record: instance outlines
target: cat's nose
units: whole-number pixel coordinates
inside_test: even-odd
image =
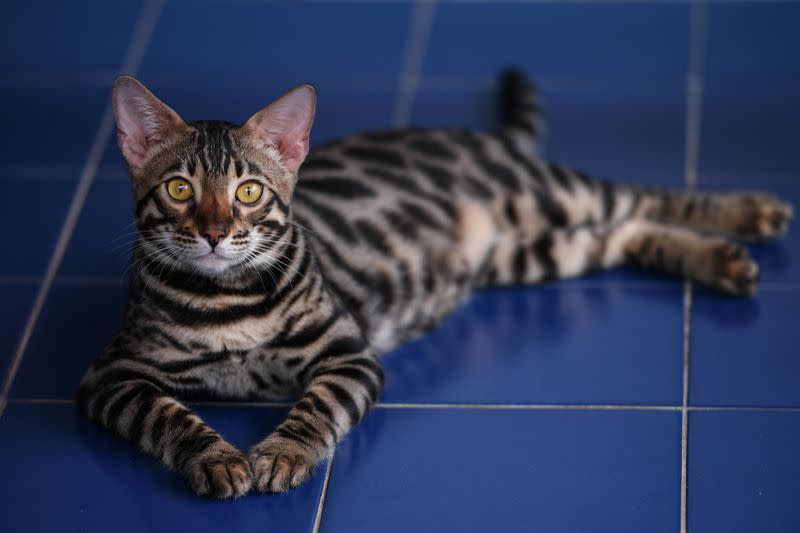
[[[202,233],[204,238],[208,241],[212,248],[216,246],[227,234],[227,226],[218,225],[216,226],[210,226],[205,228]]]

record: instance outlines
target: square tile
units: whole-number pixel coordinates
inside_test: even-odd
[[[4,25],[0,37],[0,69],[8,75],[3,84],[30,84],[52,86],[59,84],[96,84],[98,74],[114,73],[120,68],[138,17],[144,4],[141,0],[119,3],[112,3],[101,0],[84,0],[80,2],[66,3],[56,0],[34,0],[7,6],[4,15]]]
[[[0,148],[0,178],[12,178],[34,174],[39,177],[78,179],[101,121],[105,107],[109,101],[113,76],[109,76],[107,84],[100,88],[51,87],[45,88],[16,88],[0,87],[0,120],[15,133],[8,136]]]
[[[788,533],[800,530],[800,509],[797,505],[797,496],[800,491],[800,464],[797,460],[797,451],[800,447],[800,413],[692,412],[690,416],[690,441],[688,489],[688,530],[696,533],[727,532],[731,533],[761,531],[775,533]]]
[[[102,276],[122,281],[123,275],[128,269],[136,237],[136,229],[134,224],[133,203],[131,186],[128,180],[95,180],[90,190],[61,265],[59,276]]]
[[[516,403],[677,405],[681,400],[683,298],[680,286],[632,287],[610,283],[606,285],[533,287],[486,291],[473,295],[466,305],[431,333],[386,355],[384,361],[387,375],[383,401],[405,403]]]
[[[78,413],[74,405],[29,405],[11,403],[0,420],[0,468],[13,483],[3,483],[0,494],[7,509],[14,509],[14,513],[5,513],[4,520],[9,531],[21,532],[82,531],[104,529],[112,522],[115,532],[130,532],[176,530],[206,531],[223,529],[233,531],[263,531],[265,527],[286,533],[311,531],[324,475],[324,468],[320,468],[306,485],[284,495],[265,495],[253,493],[234,501],[218,502],[195,496],[175,473],[168,471],[154,459],[136,450],[134,446],[92,424]],[[197,413],[234,444],[245,450],[257,442],[281,421],[285,410],[258,408],[222,408],[202,407]]]
[[[686,57],[688,12],[686,6],[674,5],[534,5],[445,4],[438,9],[422,77],[421,88],[414,105],[413,122],[420,125],[446,125],[495,130],[499,103],[497,79],[501,71],[510,66],[522,69],[539,87],[548,126],[544,156],[606,179],[679,187],[683,186]]]
[[[0,276],[43,276],[47,268],[74,193],[75,182],[33,178],[0,180],[0,226],[12,230],[15,235],[14,246],[6,249],[0,262]]]
[[[4,383],[9,366],[14,356],[39,285],[35,283],[16,284],[0,282],[0,298],[3,302],[0,306],[0,379],[0,383]]]
[[[221,86],[233,89],[250,86],[279,87],[282,93],[294,84],[309,82],[358,87],[366,83],[394,88],[403,56],[411,9],[409,3],[356,5],[345,3],[272,3],[236,2],[223,4],[211,1],[178,1],[166,5],[142,65],[141,72],[144,79],[160,79],[178,87]]]
[[[785,407],[800,407],[800,389],[797,385],[800,374],[800,359],[797,348],[797,333],[792,323],[800,314],[800,292],[796,289],[791,290],[771,289],[762,291],[753,299],[737,299],[701,291],[695,291],[692,312],[690,390],[690,405]]]
[[[675,532],[679,528],[680,462],[680,415],[676,412],[524,411],[470,410],[410,410],[378,409],[340,446],[334,458],[320,532],[435,532],[535,531],[562,532],[587,531]]]
[[[701,157],[700,162],[702,174],[705,181],[726,180],[732,175],[750,179],[754,182],[782,180],[798,183],[800,162],[797,147],[800,140],[800,69],[791,50],[796,50],[800,44],[795,22],[800,16],[800,5],[792,2],[763,3],[759,2],[717,3],[709,6],[707,45],[703,102]]]
[[[57,282],[51,289],[46,302],[24,354],[20,368],[10,393],[11,398],[33,398],[70,399],[74,397],[81,379],[91,363],[107,345],[123,323],[125,306],[127,301],[127,287],[122,284],[91,285],[82,283],[71,283]]]
[[[423,75],[452,78],[493,79],[499,67],[513,65],[524,68],[534,76],[573,80],[643,79],[654,77],[674,80],[686,77],[689,9],[686,5],[620,4],[493,4],[445,3],[437,8],[423,71]]]

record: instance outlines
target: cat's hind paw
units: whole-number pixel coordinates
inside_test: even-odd
[[[197,494],[206,496],[216,499],[223,499],[236,498],[245,494],[249,491],[253,483],[253,478],[249,463],[242,453],[229,445],[216,447],[207,453],[201,455],[190,462],[186,477],[190,486]]]
[[[785,234],[788,229],[793,213],[792,206],[771,195],[759,193],[744,193],[732,195],[738,205],[734,209],[736,210],[738,221],[735,225],[736,229],[735,236],[750,241],[762,241],[777,238]]]
[[[317,455],[310,452],[297,442],[273,434],[250,450],[250,461],[254,474],[256,487],[262,492],[284,492],[299,486],[309,479],[318,461]]]

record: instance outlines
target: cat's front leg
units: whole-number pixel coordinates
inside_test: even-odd
[[[91,368],[84,378],[78,393],[79,408],[88,417],[102,426],[121,436],[162,461],[167,466],[179,472],[196,493],[219,499],[240,497],[251,489],[253,479],[249,463],[242,453],[226,441],[197,415],[170,395],[168,391],[172,388],[168,376],[158,375],[152,369],[125,359],[111,363],[101,359]]]
[[[383,369],[374,354],[363,346],[354,346],[349,342],[334,343],[320,354],[310,355],[300,368],[297,378],[299,382],[307,384],[302,398],[290,411],[285,421],[267,438],[252,448],[250,455],[256,486],[261,492],[282,492],[298,486],[309,478],[315,466],[331,455],[337,443],[366,415],[381,394],[383,383]]]

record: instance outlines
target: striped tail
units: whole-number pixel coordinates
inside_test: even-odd
[[[534,85],[519,71],[509,70],[501,77],[503,134],[508,137],[521,153],[533,155],[538,151],[538,147],[545,131],[545,122]]]

